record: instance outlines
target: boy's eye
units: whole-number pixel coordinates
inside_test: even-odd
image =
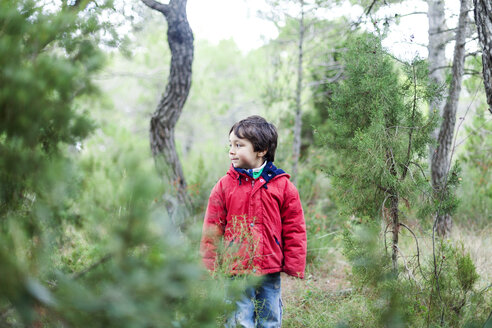
[[[238,148],[242,146],[240,144],[236,144],[236,148],[237,146]]]

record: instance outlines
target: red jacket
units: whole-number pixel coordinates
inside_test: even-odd
[[[201,244],[201,252],[205,266],[210,270],[221,270],[233,274],[249,273],[262,274],[272,273],[281,271],[296,277],[303,278],[305,269],[307,242],[306,237],[306,230],[302,207],[297,189],[289,180],[289,175],[268,162],[259,178],[255,180],[244,169],[235,169],[232,165],[226,176],[222,177],[212,190],[204,220]]]

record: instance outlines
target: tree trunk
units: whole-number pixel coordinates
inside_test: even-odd
[[[392,257],[393,269],[396,274],[398,271],[398,265],[397,261],[398,255],[399,231],[400,226],[399,217],[398,207],[399,203],[399,198],[397,193],[391,190],[392,196],[390,197],[391,205],[390,212],[392,227]]]
[[[292,182],[297,185],[298,171],[298,167],[300,155],[301,143],[302,114],[301,107],[302,79],[303,81],[303,47],[305,27],[304,26],[304,0],[300,0],[301,10],[301,16],[299,22],[299,29],[298,52],[298,72],[297,77],[296,100],[296,109],[294,127],[293,154]]]
[[[434,189],[438,197],[442,198],[446,191],[447,178],[451,164],[452,144],[456,120],[456,114],[461,88],[463,74],[464,70],[465,48],[467,16],[469,8],[469,0],[461,0],[459,21],[456,33],[456,42],[454,52],[452,71],[452,78],[446,103],[443,112],[443,118],[440,129],[437,148],[432,158],[432,181]],[[436,220],[438,219],[437,230],[440,235],[444,235],[450,231],[452,224],[451,216],[447,213],[438,213]]]
[[[474,10],[475,22],[477,26],[479,42],[482,49],[482,54],[483,74],[485,90],[487,98],[487,102],[489,107],[489,110],[492,114],[492,2],[489,0],[474,0]]]
[[[174,138],[174,129],[188,96],[191,85],[193,56],[194,52],[193,35],[187,19],[186,8],[187,0],[172,0],[166,5],[153,0],[141,0],[149,7],[162,13],[166,18],[168,25],[167,37],[172,56],[168,81],[165,91],[151,119],[150,126],[150,146],[159,171],[176,187],[179,203],[190,204],[186,188],[186,183],[180,161],[176,150]]]
[[[398,255],[399,229],[400,228],[399,215],[398,204],[399,206],[399,195],[397,191],[392,188],[386,189],[389,194],[390,204],[390,215],[392,231],[392,259],[393,269],[396,274],[398,273],[398,261],[397,263]],[[386,151],[386,161],[390,174],[397,178],[396,164],[394,158],[392,149],[389,147]],[[390,126],[394,126],[396,122],[388,122]]]
[[[447,65],[445,54],[445,47],[448,39],[448,35],[445,17],[444,4],[444,0],[428,0],[428,46],[428,54],[429,74],[430,80],[440,85],[445,84],[445,73],[444,69]],[[442,117],[445,101],[444,99],[435,99],[430,104],[430,110],[436,113],[437,117]],[[439,132],[438,127],[433,131],[432,136],[433,140],[437,141]],[[429,150],[430,154],[429,158],[432,159],[435,149],[432,145]]]

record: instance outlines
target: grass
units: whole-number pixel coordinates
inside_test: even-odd
[[[318,253],[314,263],[308,263],[305,280],[299,280],[282,274],[282,288],[284,311],[282,327],[292,328],[309,327],[378,327],[377,321],[371,312],[368,295],[351,289],[351,267],[342,254],[340,244],[336,238],[328,241],[324,246],[324,253]],[[487,227],[478,231],[462,225],[456,225],[448,238],[455,242],[462,243],[466,252],[470,253],[480,277],[474,288],[481,291],[491,284],[492,264],[492,227]],[[414,224],[410,226],[417,233],[420,249],[420,255],[424,257],[432,254],[432,236],[419,230],[418,224]],[[404,231],[401,236],[400,245],[402,251],[409,260],[416,253],[415,241],[409,232]],[[492,287],[485,292],[492,293]]]

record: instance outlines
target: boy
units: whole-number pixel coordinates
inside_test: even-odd
[[[280,327],[282,314],[280,294],[280,271],[302,279],[304,275],[307,248],[305,222],[299,196],[295,187],[289,180],[290,176],[273,165],[277,141],[277,132],[275,126],[259,116],[251,116],[234,124],[229,133],[230,148],[229,155],[232,164],[226,175],[220,179],[211,192],[204,221],[201,245],[201,252],[205,266],[210,270],[226,267],[226,271],[233,275],[254,274],[263,276],[262,283],[255,288],[247,289],[243,298],[237,302],[237,310],[225,326],[258,327]],[[221,257],[217,255],[218,246],[226,255]]]

